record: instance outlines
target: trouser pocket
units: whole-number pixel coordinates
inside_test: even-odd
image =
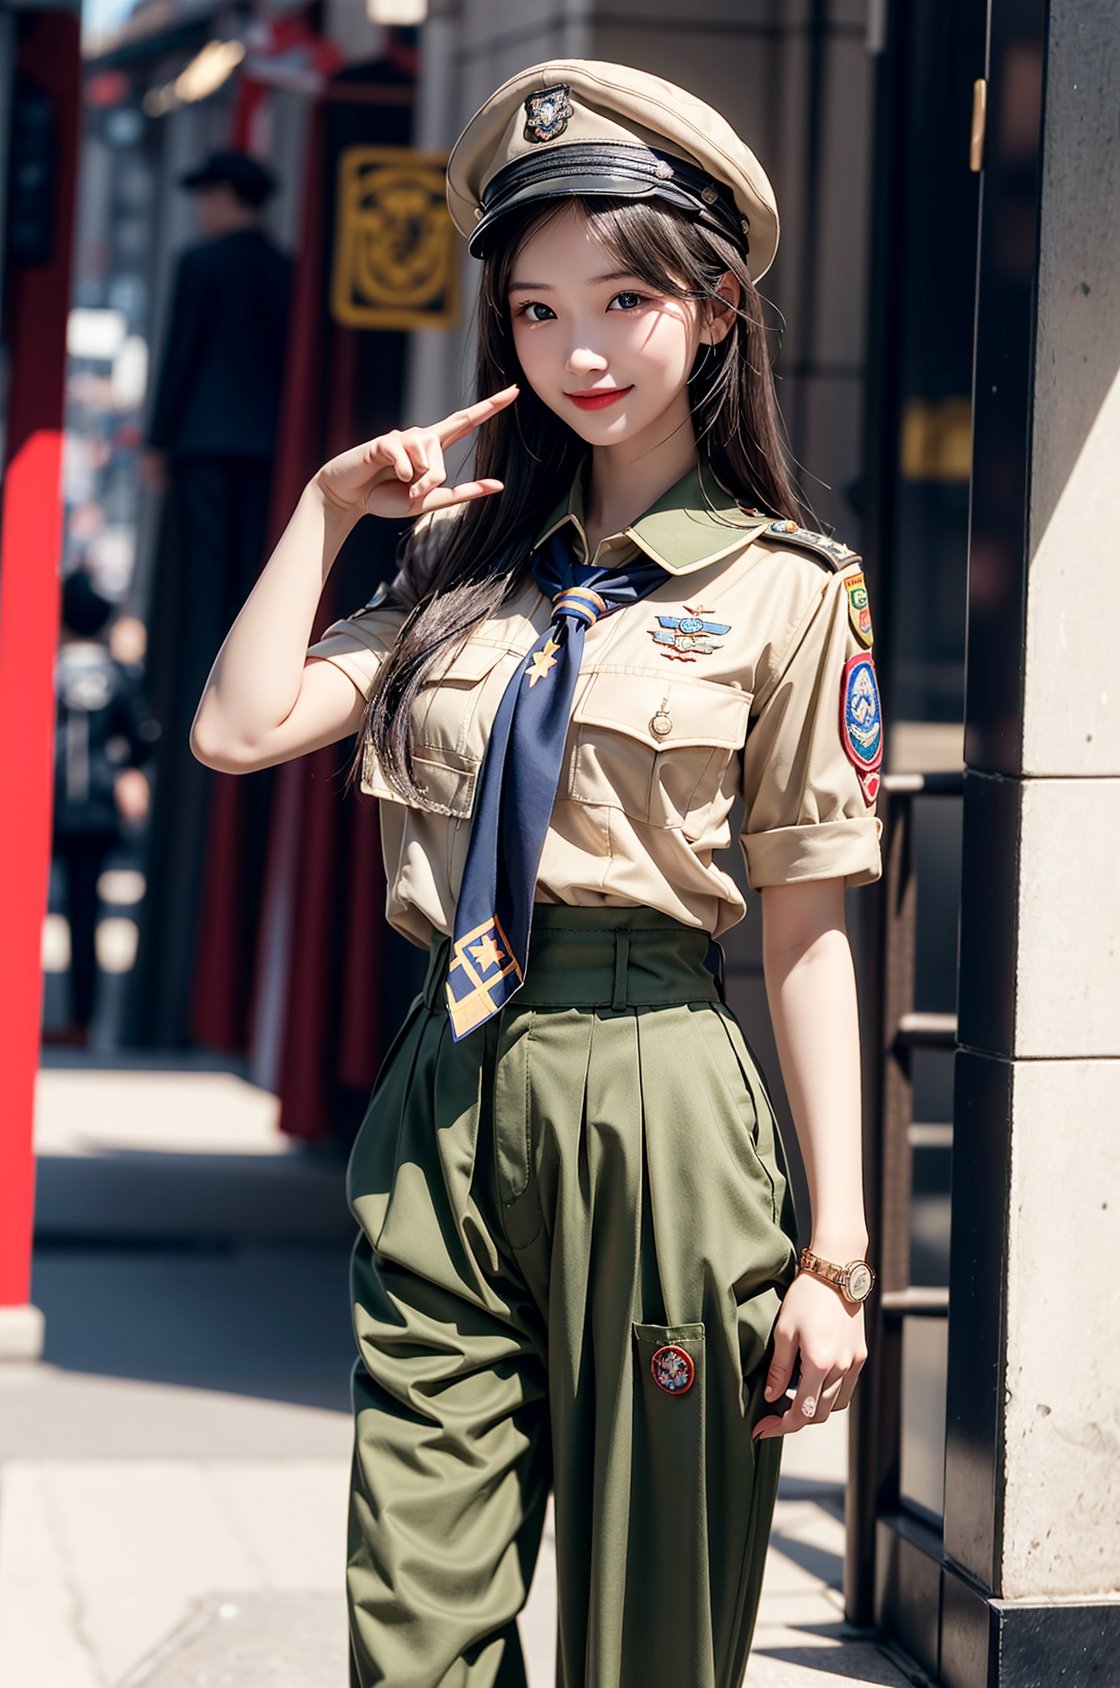
[[[636,1366],[626,1592],[624,1651],[626,1688],[641,1682],[686,1683],[713,1688],[709,1547],[706,1348],[703,1322],[680,1324],[632,1323]]]
[[[673,1325],[633,1323],[637,1352],[635,1451],[655,1515],[649,1521],[653,1527],[661,1515],[658,1493],[666,1503],[702,1493],[705,1464],[706,1372],[705,1329],[703,1322]]]
[[[702,1367],[704,1344],[704,1322],[673,1325],[634,1322],[633,1327],[644,1368],[658,1390],[678,1397],[690,1392],[697,1381]]]

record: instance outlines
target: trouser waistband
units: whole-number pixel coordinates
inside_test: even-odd
[[[687,925],[657,911],[634,907],[570,907],[566,905],[535,904],[525,980],[508,1005],[507,1013],[533,1007],[608,1007],[616,1009],[722,999],[722,949],[705,930]],[[444,984],[452,951],[452,939],[439,934],[433,941],[422,995],[430,1010],[445,1005]],[[708,959],[715,950],[714,970]]]

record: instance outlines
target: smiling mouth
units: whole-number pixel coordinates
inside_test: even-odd
[[[631,385],[626,387],[580,393],[567,393],[565,396],[582,409],[595,410],[606,408],[633,390]]]

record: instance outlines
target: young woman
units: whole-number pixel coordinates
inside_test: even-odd
[[[772,260],[779,228],[770,185],[748,148],[710,107],[660,79],[620,66],[570,60],[530,68],[498,90],[466,128],[448,166],[451,213],[482,263],[477,402],[436,424],[396,431],[339,455],[317,472],[217,657],[191,733],[196,755],[229,772],[265,767],[356,732],[355,775],[380,806],[391,924],[431,952],[427,979],[382,1067],[349,1165],[349,1199],[360,1228],[353,1261],[355,1443],[348,1574],[354,1683],[407,1688],[524,1683],[515,1618],[529,1592],[549,1489],[554,1490],[559,1604],[557,1688],[729,1688],[740,1681],[754,1627],[783,1436],[848,1406],[865,1353],[862,1301],[871,1285],[861,1179],[857,1009],[842,893],[880,872],[874,800],[882,744],[866,597],[855,553],[803,527],[784,465],[756,282]],[[740,1026],[707,962],[711,942],[745,911],[721,860],[737,795],[748,878],[761,895],[768,998],[812,1200],[811,1254],[801,1253],[777,1121]],[[397,578],[308,649],[313,617],[332,559],[358,519],[416,515]],[[474,434],[477,478],[448,486],[446,452]]]

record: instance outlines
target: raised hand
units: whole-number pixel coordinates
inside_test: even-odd
[[[503,490],[503,482],[490,478],[445,486],[444,448],[460,440],[518,398],[519,386],[515,384],[457,411],[430,427],[394,430],[336,456],[322,466],[315,477],[325,497],[351,514],[369,514],[397,519],[484,497]]]

